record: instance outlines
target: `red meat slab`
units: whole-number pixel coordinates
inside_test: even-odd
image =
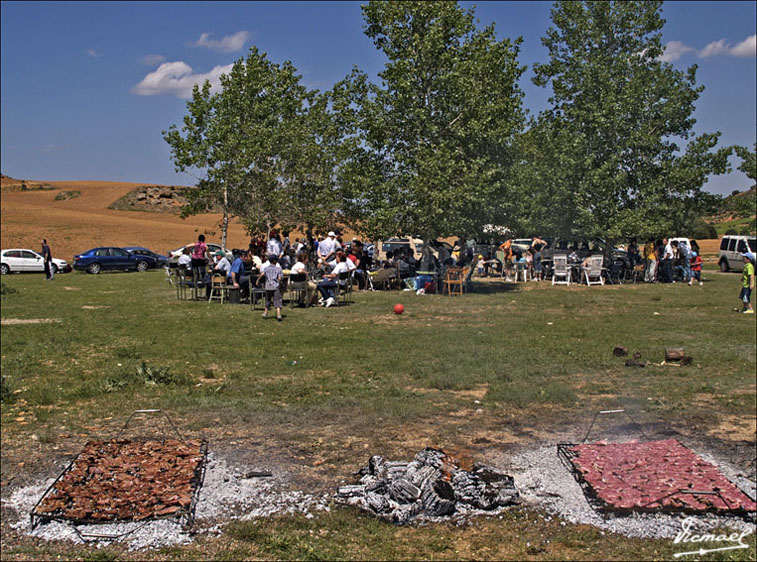
[[[618,510],[660,509],[676,511],[711,511],[720,512],[757,510],[755,502],[721,474],[719,470],[674,439],[645,442],[583,444],[574,446],[570,449],[575,455],[571,461],[584,481],[607,506]],[[679,490],[718,492],[720,495],[677,493]]]
[[[67,470],[34,510],[35,515],[50,518],[58,518],[81,521],[134,520],[171,516],[189,509],[195,489],[195,476],[203,459],[203,443],[196,440],[182,442],[174,440],[150,441],[109,440],[111,441],[89,441],[72,466]]]

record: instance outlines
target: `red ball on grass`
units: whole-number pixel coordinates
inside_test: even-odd
[[[404,306],[401,304],[396,304],[393,309],[394,313],[398,315],[401,315],[404,311]]]

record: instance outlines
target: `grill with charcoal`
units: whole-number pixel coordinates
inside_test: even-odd
[[[711,512],[720,514],[753,515],[756,509],[756,502],[730,481],[714,466],[674,439],[657,441],[613,443],[558,444],[558,455],[580,485],[589,503],[599,511],[620,514],[635,512],[676,512],[693,514]]]

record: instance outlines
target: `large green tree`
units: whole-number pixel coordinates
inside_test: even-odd
[[[575,234],[613,238],[673,232],[686,226],[681,224],[702,201],[709,200],[701,190],[710,173],[725,173],[730,148],[716,150],[719,133],[693,135],[695,104],[703,88],[696,85],[696,65],[684,72],[661,60],[662,3],[654,1],[558,1],[552,9],[552,24],[542,41],[549,52],[549,61],[534,66],[534,84],[551,88],[550,108],[539,115],[523,143],[521,177],[525,181],[520,198],[531,192],[538,194],[533,200],[547,205],[554,220],[542,220],[543,209],[521,207],[527,225],[542,226],[552,234]]]
[[[312,224],[321,220],[319,213],[334,212],[334,189],[333,160],[326,155],[334,136],[329,129],[330,114],[326,97],[304,87],[291,63],[275,64],[253,47],[245,59],[239,59],[227,75],[221,75],[221,90],[214,94],[209,83],[194,88],[181,129],[175,126],[164,132],[177,171],[190,171],[199,177],[197,188],[191,192],[189,204],[183,209],[184,216],[207,211],[220,206],[223,210],[222,232],[224,246],[229,218],[237,215],[250,233],[265,232],[275,225],[291,226]]]
[[[349,157],[340,169],[340,182],[346,196],[343,208],[358,229],[376,238],[403,233],[429,238],[481,232],[482,226],[492,221],[492,213],[505,192],[506,175],[513,158],[512,144],[523,123],[522,94],[517,82],[524,69],[517,62],[519,41],[497,40],[493,26],[477,29],[472,11],[462,9],[454,2],[404,2],[371,2],[363,7],[366,34],[387,58],[380,85],[372,84],[361,72],[352,72],[341,95],[341,109],[350,116],[344,122],[353,125],[342,130],[352,142]]]

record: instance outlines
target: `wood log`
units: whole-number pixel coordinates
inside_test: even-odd
[[[683,348],[665,348],[665,361],[681,361],[685,356],[685,352]]]
[[[615,357],[627,356],[628,354],[628,350],[626,347],[622,346],[617,346],[613,349],[613,353]]]

